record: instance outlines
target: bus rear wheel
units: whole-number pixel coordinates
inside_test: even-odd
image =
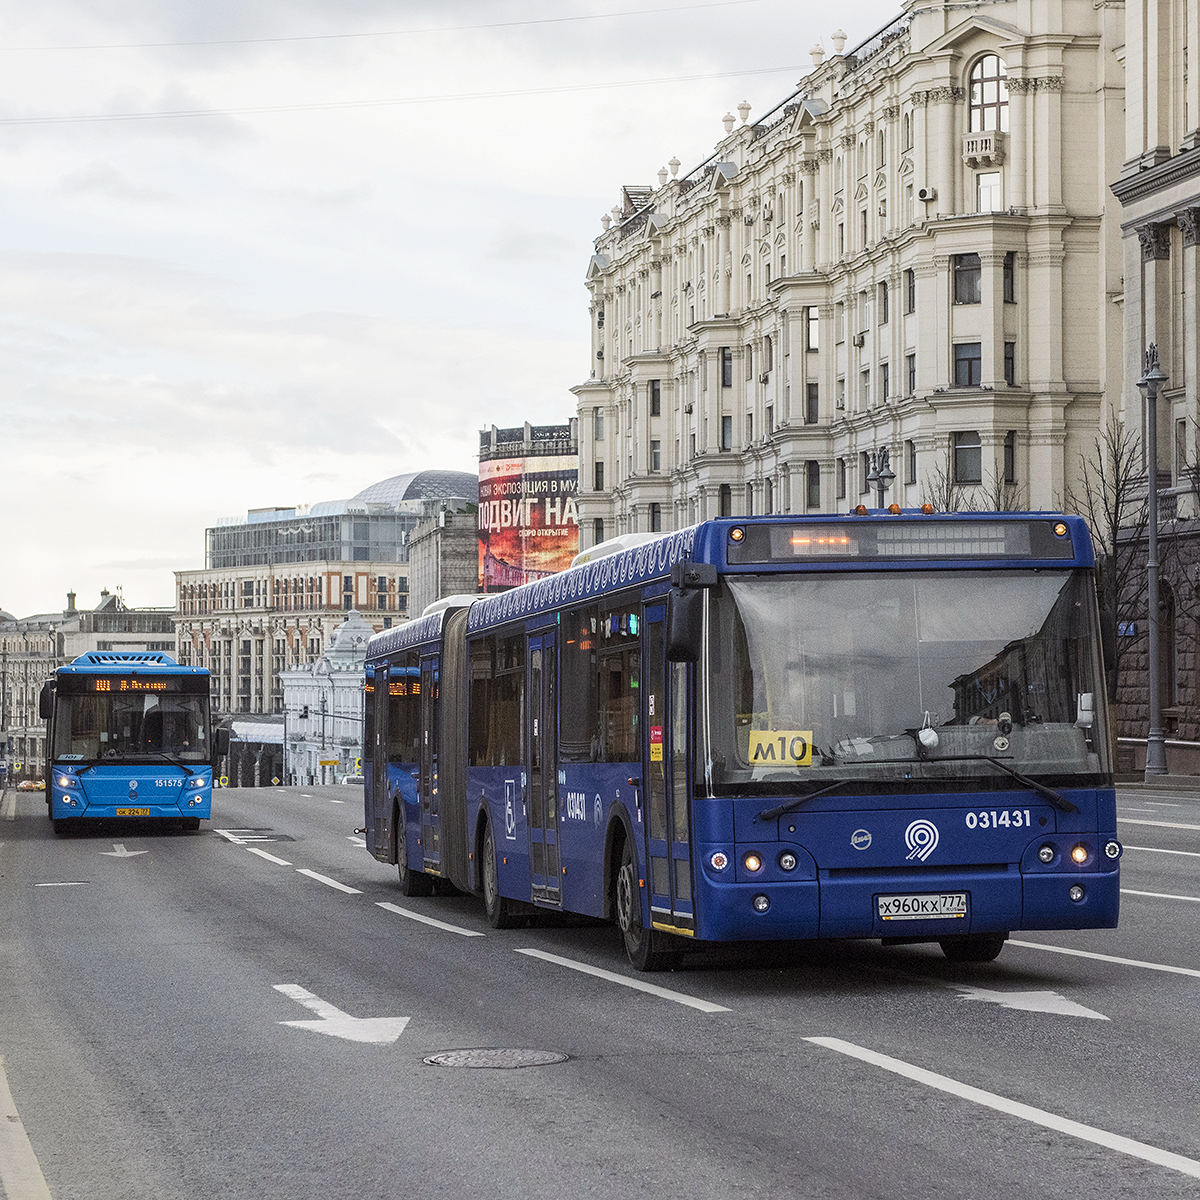
[[[412,870],[407,862],[407,846],[406,839],[401,831],[401,841],[398,848],[397,861],[400,893],[407,897],[427,897],[433,894],[434,879],[425,873]]]
[[[999,954],[1009,933],[987,933],[942,939],[939,944],[946,958],[953,962],[978,963],[993,961]]]
[[[622,932],[627,956],[631,964],[639,971],[652,972],[676,968],[682,963],[682,953],[663,948],[667,937],[656,930],[645,928],[642,923],[640,888],[633,848],[627,838],[623,844],[620,864],[615,881],[615,908],[618,926]]]
[[[512,928],[516,923],[507,900],[500,895],[495,843],[491,823],[486,825],[482,853],[482,887],[485,910],[489,923],[493,928],[500,929]]]

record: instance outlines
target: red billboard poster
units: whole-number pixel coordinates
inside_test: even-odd
[[[497,458],[479,462],[478,558],[480,591],[487,592],[501,591],[567,569],[579,548],[578,513],[577,509],[578,457],[572,454]]]

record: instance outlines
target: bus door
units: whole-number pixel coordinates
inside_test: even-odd
[[[655,605],[645,610],[645,647],[643,677],[643,776],[647,808],[646,833],[652,923],[655,927],[688,933],[695,929],[692,886],[688,794],[688,665],[665,661],[665,606]]]
[[[387,729],[389,674],[387,666],[380,666],[375,669],[372,692],[366,698],[372,709],[372,744],[365,748],[371,756],[370,775],[367,792],[372,811],[367,814],[367,825],[373,832],[372,853],[383,861],[390,861],[390,840],[392,835],[389,830],[390,810],[387,768],[388,748],[388,733]]]
[[[421,737],[419,774],[423,860],[426,873],[440,875],[440,833],[438,763],[440,734],[439,659],[435,656],[422,658],[420,662],[420,721]]]
[[[529,765],[526,798],[529,830],[532,892],[533,898],[557,904],[561,902],[558,825],[557,714],[555,633],[549,632],[528,637],[528,724]]]

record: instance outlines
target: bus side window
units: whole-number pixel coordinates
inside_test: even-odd
[[[483,637],[471,643],[469,655],[468,744],[468,763],[473,766],[495,765],[491,758],[490,733],[492,728],[495,680],[494,649],[496,640],[492,637]]]
[[[572,610],[564,616],[562,631],[560,703],[562,711],[560,740],[562,757],[570,761],[597,761],[601,753],[598,718],[596,633],[598,617],[595,607]]]
[[[489,761],[492,765],[512,766],[524,763],[524,694],[525,682],[524,635],[498,639],[494,702],[491,707],[491,728],[489,734]]]
[[[388,761],[394,763],[416,763],[418,759],[420,684],[416,653],[410,652],[389,668],[387,733],[388,741]]]
[[[632,762],[640,759],[639,729],[640,692],[639,607],[635,601],[629,605],[600,613],[597,633],[599,724],[599,762]]]

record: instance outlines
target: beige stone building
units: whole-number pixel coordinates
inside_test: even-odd
[[[709,159],[681,175],[676,158],[658,172],[657,185],[624,188],[586,271],[592,318],[591,377],[574,388],[579,419],[581,546],[615,534],[673,528],[723,513],[844,511],[876,497],[867,476],[884,449],[895,477],[884,500],[913,506],[956,485],[965,504],[1061,506],[1107,402],[1122,382],[1121,233],[1108,185],[1120,175],[1124,152],[1122,47],[1125,43],[1124,6],[1026,0],[981,4],[908,0],[893,23],[851,51],[836,34],[830,59],[814,49],[812,71],[774,108],[752,121],[746,104],[724,118],[725,132]]]
[[[453,510],[476,502],[479,481],[469,473],[427,470],[398,476],[371,485],[351,498],[302,507],[255,510],[206,530],[205,568],[176,572],[177,657],[181,663],[210,669],[214,712],[225,714],[281,714],[285,710],[282,672],[318,662],[335,631],[355,609],[375,631],[409,619],[409,538],[420,522],[443,507]]]

